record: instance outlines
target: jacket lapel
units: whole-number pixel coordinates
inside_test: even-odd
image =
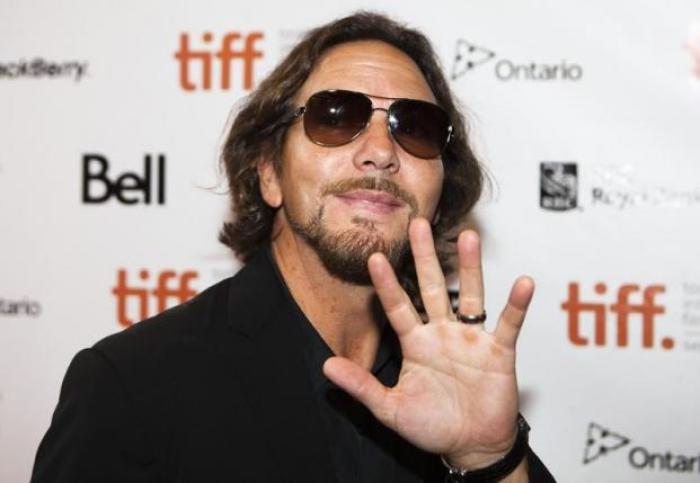
[[[267,473],[269,481],[298,481],[332,483],[336,481],[327,437],[303,357],[303,349],[301,333],[292,317],[293,303],[275,269],[269,252],[262,250],[232,281],[229,293],[228,320],[236,336],[245,339],[245,343],[237,344],[239,357],[237,375],[261,433],[261,440],[267,452],[265,467],[260,469]]]

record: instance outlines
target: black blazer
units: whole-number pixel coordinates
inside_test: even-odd
[[[301,335],[295,326],[277,322],[284,319],[291,303],[266,254],[260,253],[234,277],[214,285],[190,301],[100,341],[93,347],[79,352],[69,366],[50,428],[38,448],[32,482],[251,482],[336,482],[329,447],[303,359]],[[537,478],[537,471],[547,471],[532,454],[531,481],[554,481]]]

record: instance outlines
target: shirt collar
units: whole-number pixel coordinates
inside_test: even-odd
[[[322,372],[323,363],[329,358],[335,355],[331,349],[305,315],[292,296],[276,263],[269,244],[266,248],[266,254],[281,284],[284,288],[284,295],[290,308],[290,322],[295,323],[301,332],[304,345],[304,356],[314,388],[318,390],[333,385]],[[376,356],[371,371],[375,376],[379,376],[389,363],[393,361],[400,364],[401,356],[400,346],[397,336],[389,324],[385,322],[382,332]]]

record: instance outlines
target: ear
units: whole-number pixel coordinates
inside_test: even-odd
[[[257,163],[257,169],[261,194],[266,203],[273,208],[279,208],[282,203],[282,195],[280,181],[276,170],[272,161],[268,159],[264,159]]]

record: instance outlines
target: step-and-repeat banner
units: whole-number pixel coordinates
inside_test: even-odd
[[[700,77],[700,1],[659,2],[491,1],[349,3],[341,8],[324,1],[190,2],[0,1],[0,482],[27,482],[37,446],[49,423],[70,357],[101,338],[182,301],[235,272],[240,265],[216,239],[227,210],[227,196],[217,157],[229,116],[307,29],[360,8],[378,9],[423,30],[434,43],[453,88],[470,121],[472,140],[495,182],[476,210],[474,222],[484,237],[487,309],[497,314],[516,275],[530,273],[539,285],[519,346],[518,365],[523,411],[532,426],[531,443],[561,482],[686,482],[700,479]]]

